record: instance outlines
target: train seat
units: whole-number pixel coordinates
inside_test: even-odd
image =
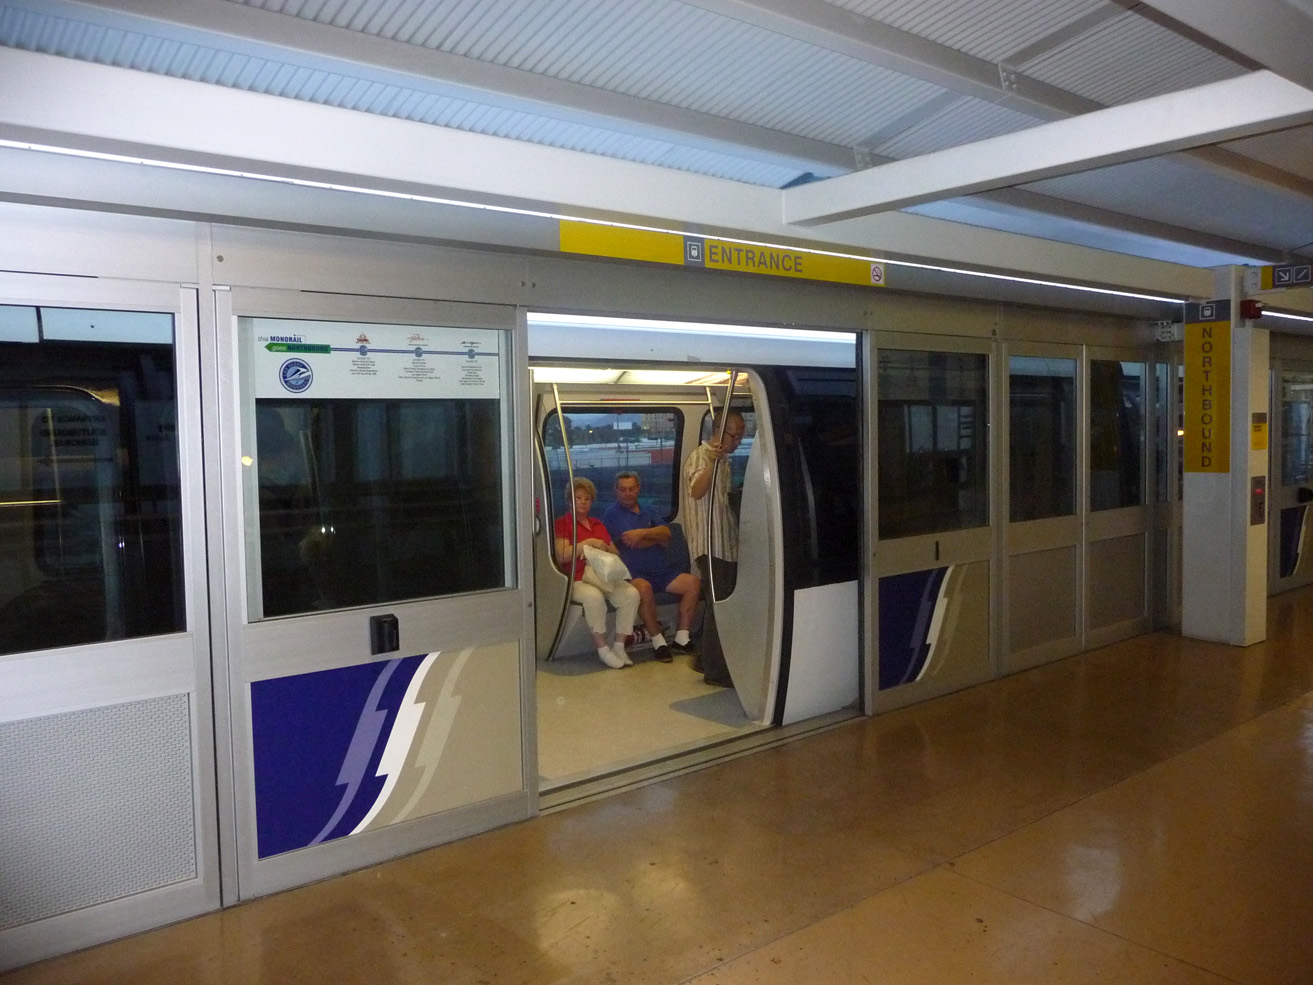
[[[569,604],[566,629],[555,656],[578,653],[592,654],[592,646],[582,616],[582,605],[572,599]],[[688,544],[682,525],[677,522],[669,522],[672,534],[668,547],[673,566],[682,571],[692,570]],[[667,592],[655,593],[659,621],[666,629],[674,632],[677,620],[678,596]],[[608,613],[614,613],[614,608],[607,602]]]

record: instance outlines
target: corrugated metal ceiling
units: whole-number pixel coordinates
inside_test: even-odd
[[[1090,108],[1122,104],[1244,75],[1253,63],[1147,10],[1107,0],[747,0],[224,0],[238,29],[213,28],[195,11],[216,0],[153,1],[0,0],[0,45],[619,158],[775,188],[856,168],[863,161],[913,157],[1008,133]],[[1211,158],[1207,169],[1167,159],[1059,178],[1033,185],[1032,214],[1020,218],[1016,202],[922,206],[916,211],[1009,229],[1159,256],[1179,240],[1182,257],[1219,256],[1217,236],[1246,241],[1230,256],[1247,260],[1313,241],[1313,126],[1231,142],[1231,158]],[[427,73],[388,52],[430,51],[502,72],[502,90],[476,89],[448,60]],[[271,17],[304,24],[304,45],[270,44],[261,34]],[[373,54],[351,57],[338,40],[370,36]],[[1080,222],[1063,215],[1063,200],[1082,207]],[[536,96],[533,80],[553,81],[550,95]],[[625,97],[618,110],[589,94]],[[1145,217],[1161,224],[1150,237],[1141,230]],[[1096,230],[1095,209],[1110,232]]]

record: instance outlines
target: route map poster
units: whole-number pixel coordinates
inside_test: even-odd
[[[242,318],[255,399],[307,398],[312,399],[497,399],[500,395],[499,332],[494,330],[260,318]]]

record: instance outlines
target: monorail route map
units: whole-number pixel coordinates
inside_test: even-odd
[[[493,330],[272,319],[242,319],[256,398],[379,399],[497,399],[500,395],[499,332]]]

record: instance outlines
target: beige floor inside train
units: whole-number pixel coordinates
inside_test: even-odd
[[[1313,588],[1271,602],[1267,641],[1243,649],[1154,633],[905,709],[847,723],[755,754],[15,972],[3,985],[261,985],[415,983],[694,985],[1308,985],[1313,974]],[[691,671],[660,665],[654,679]]]
[[[606,667],[593,655],[570,656],[539,664],[537,687],[539,772],[544,790],[691,749],[758,729],[745,715],[734,690],[707,685],[690,667],[691,657],[677,654],[670,665],[654,661],[650,646],[632,651],[634,666],[619,670]]]

